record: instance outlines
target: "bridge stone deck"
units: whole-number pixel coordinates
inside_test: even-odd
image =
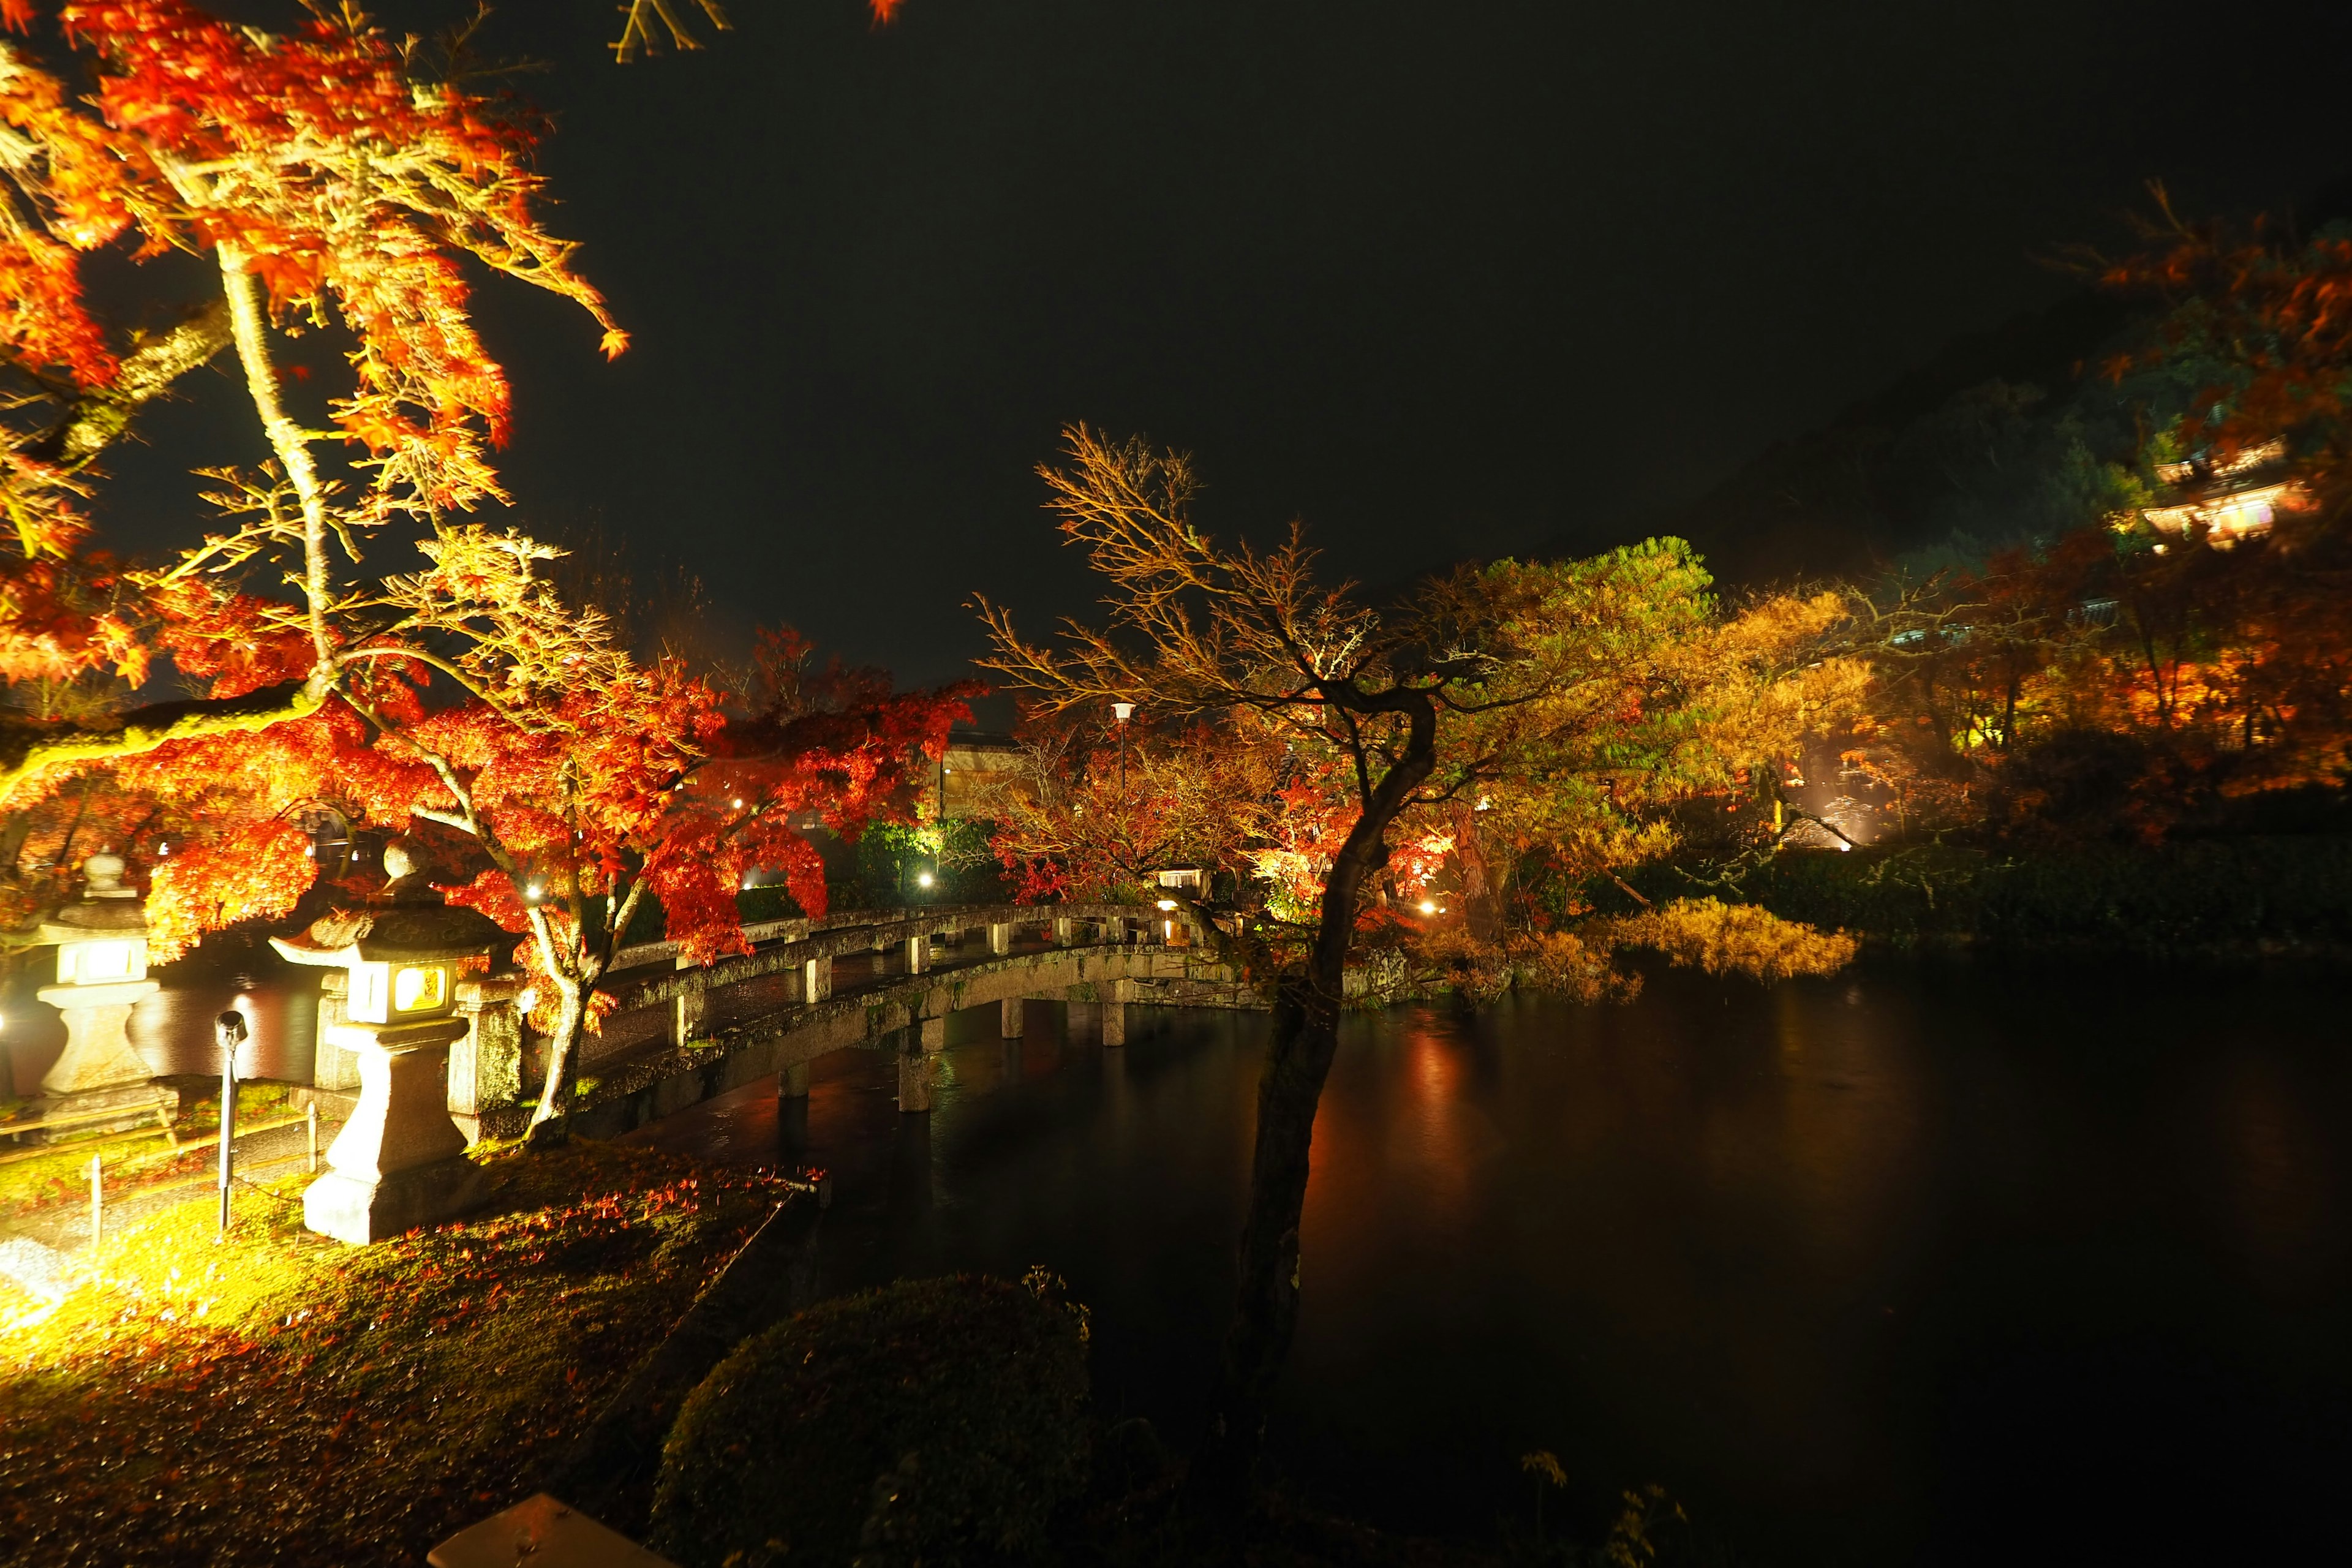
[[[898,1057],[900,1109],[915,1112],[929,1109],[929,1056],[943,1047],[950,1014],[994,1006],[1008,1038],[1022,1032],[1021,1005],[1034,999],[1088,1008],[1107,1046],[1122,1045],[1128,1004],[1234,1007],[1263,1005],[1202,948],[1166,944],[1167,919],[1134,906],[982,906],[840,915],[820,921],[776,921],[746,933],[764,943],[750,955],[661,974],[646,966],[675,959],[675,949],[660,943],[624,952],[623,1005],[585,1045],[574,1127],[585,1136],[609,1137],[768,1076],[782,1075],[781,1093],[806,1093],[808,1063],[840,1049],[881,1049]],[[482,1104],[472,1120],[482,1135],[514,1136],[529,1122],[528,1104]],[[963,936],[985,931],[985,950],[965,959]],[[731,994],[753,1005],[728,1006]]]

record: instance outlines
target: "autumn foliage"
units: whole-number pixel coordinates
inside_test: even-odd
[[[938,752],[965,693],[893,694],[887,680],[816,669],[793,638],[771,646],[763,667],[798,684],[740,690],[671,658],[640,659],[599,605],[563,602],[547,570],[558,551],[466,513],[507,500],[490,458],[512,421],[510,384],[473,326],[470,264],[576,302],[616,354],[627,340],[541,215],[540,118],[512,98],[478,91],[353,11],[314,10],[284,35],[233,25],[178,0],[9,7],[13,28],[56,24],[42,50],[79,56],[94,86],[80,93],[27,42],[0,45],[0,115],[14,141],[0,165],[0,370],[12,383],[0,429],[0,677],[16,700],[0,713],[0,801],[6,805],[0,920],[19,934],[71,889],[75,863],[101,847],[128,855],[150,892],[158,958],[174,956],[210,929],[294,914],[315,881],[300,821],[317,812],[420,837],[454,893],[512,931],[553,1044],[540,1113],[561,1115],[581,1035],[607,1004],[597,988],[634,921],[655,910],[688,957],[708,959],[742,945],[736,894],[752,871],[779,872],[804,910],[824,909],[822,868],[793,819],[811,814],[846,833],[906,807],[908,769]],[[96,549],[85,507],[105,448],[185,372],[228,353],[270,462],[205,472],[212,527],[166,561],[124,563]],[[194,260],[214,280],[164,332],[132,332],[93,305],[83,266],[107,249],[139,264]],[[292,383],[280,371],[288,339],[323,331],[344,347],[341,385]],[[173,676],[194,696],[141,701]],[[318,895],[330,903],[366,896],[365,881]]]

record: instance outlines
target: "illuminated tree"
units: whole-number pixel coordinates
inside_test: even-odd
[[[622,346],[601,304],[533,215],[532,122],[516,110],[424,75],[418,57],[355,17],[316,18],[283,38],[230,26],[174,0],[65,5],[60,37],[89,60],[95,90],[79,97],[19,44],[0,46],[0,114],[11,143],[0,177],[0,269],[9,301],[0,315],[0,673],[16,701],[0,713],[0,805],[6,806],[5,914],[16,930],[69,889],[71,862],[102,842],[149,866],[164,953],[211,925],[288,910],[310,879],[293,811],[352,776],[385,684],[406,659],[446,665],[457,641],[389,618],[376,584],[355,574],[368,536],[405,520],[446,539],[448,510],[499,495],[485,453],[506,428],[508,385],[471,330],[463,256],[578,300]],[[271,462],[257,472],[215,471],[229,526],[157,567],[129,567],[93,549],[80,500],[102,477],[96,463],[146,405],[187,372],[232,346]],[[212,273],[215,293],[160,334],[127,333],[102,319],[80,282],[84,258],[111,247],[143,262],[177,253]],[[278,368],[283,333],[331,324],[349,332],[351,383],[315,412],[293,407]],[[132,694],[165,668],[196,686],[196,696],[138,706]],[[10,4],[7,21],[28,27],[32,8]]]
[[[535,212],[534,119],[426,71],[421,55],[351,14],[320,14],[289,37],[231,26],[176,0],[69,4],[58,14],[65,39],[95,66],[97,90],[84,101],[14,45],[0,62],[0,116],[16,140],[0,175],[14,222],[0,227],[0,367],[18,384],[0,444],[0,490],[16,551],[0,574],[0,677],[39,698],[0,724],[0,791],[18,853],[15,913],[26,917],[64,890],[64,863],[95,831],[148,865],[165,953],[217,924],[289,910],[312,879],[293,810],[330,796],[394,827],[421,819],[457,831],[488,865],[462,893],[520,934],[554,1043],[541,1117],[560,1116],[599,982],[632,918],[652,898],[688,953],[707,958],[742,941],[734,894],[747,865],[781,865],[805,906],[824,907],[814,855],[784,820],[812,805],[853,824],[887,804],[908,753],[943,736],[954,695],[773,706],[727,744],[719,692],[671,662],[637,663],[598,614],[562,605],[545,580],[548,547],[463,521],[467,508],[505,499],[488,458],[509,421],[509,383],[472,327],[466,258],[576,300],[616,354],[626,342]],[[271,463],[209,474],[226,526],[159,566],[125,567],[90,551],[78,497],[98,477],[91,462],[145,400],[224,347],[232,347]],[[117,243],[142,258],[178,251],[207,266],[219,296],[173,332],[127,341],[89,310],[79,280],[82,257]],[[349,383],[306,414],[279,369],[285,334],[330,325],[348,334]],[[164,659],[201,689],[187,700],[128,708],[124,699]]]
[[[1609,802],[1608,782],[1671,764],[1685,790],[1730,775],[1742,729],[1781,736],[1784,677],[1759,650],[1793,640],[1751,625],[1718,626],[1702,592],[1706,579],[1679,544],[1654,544],[1561,567],[1467,568],[1431,582],[1385,613],[1315,581],[1315,556],[1297,529],[1273,552],[1217,544],[1191,521],[1194,478],[1188,459],[1134,442],[1111,444],[1083,426],[1068,430],[1065,464],[1043,468],[1066,540],[1082,545],[1107,585],[1108,625],[1067,624],[1058,647],[1024,640],[1003,607],[983,604],[993,650],[982,662],[1030,694],[1040,713],[1099,713],[1114,700],[1148,704],[1175,722],[1216,716],[1182,752],[1197,763],[1234,736],[1278,741],[1285,759],[1266,770],[1249,826],[1219,816],[1213,843],[1246,833],[1276,895],[1254,928],[1274,969],[1272,1035],[1258,1098],[1250,1205],[1240,1244],[1240,1281],[1208,1437],[1192,1472],[1203,1500],[1230,1500],[1243,1486],[1297,1317],[1300,1226],[1314,1116],[1335,1047],[1349,963],[1371,931],[1404,918],[1382,883],[1409,891],[1444,855],[1453,806],[1515,786],[1530,801],[1576,784],[1584,800]],[[1070,857],[1085,877],[1135,874],[1132,823]],[[1087,834],[1074,808],[1054,830],[1075,845]],[[1818,607],[1795,617],[1817,631]]]
[[[1166,729],[1140,714],[1117,732],[1098,721],[1066,712],[1024,721],[1016,766],[983,775],[975,811],[992,824],[992,845],[1022,901],[1139,902],[1163,897],[1155,874],[1169,868],[1195,868],[1241,882],[1252,877],[1256,847],[1266,840],[1280,812],[1276,794],[1286,760],[1281,740],[1269,727],[1248,721]]]

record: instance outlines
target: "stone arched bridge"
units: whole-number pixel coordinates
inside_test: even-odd
[[[621,1004],[584,1050],[575,1125],[588,1136],[611,1136],[710,1097],[776,1074],[782,1094],[806,1094],[809,1063],[835,1050],[884,1049],[898,1056],[901,1110],[929,1109],[929,1055],[943,1047],[950,1013],[992,1007],[1006,1038],[1020,1035],[1025,1001],[1066,1002],[1111,1046],[1123,1044],[1128,1004],[1253,1007],[1258,1004],[1176,917],[1126,905],[998,906],[849,911],[819,921],[773,921],[749,929],[755,952],[709,966],[681,966],[673,945],[657,942],[623,952],[607,984]],[[474,1134],[510,1137],[528,1123],[530,1077],[510,982],[461,984],[461,1003],[472,1026],[450,1057],[451,1112]]]

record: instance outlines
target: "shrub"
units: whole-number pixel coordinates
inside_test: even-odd
[[[2093,845],[2011,856],[1959,847],[1912,846],[1843,854],[1783,854],[1748,888],[1751,897],[1785,918],[1844,927],[1896,946],[1959,937],[2026,952],[2057,945],[2169,954],[2243,951],[2273,945],[2328,948],[2352,944],[2352,903],[2343,893],[2352,882],[2352,838],[2338,834],[2185,841],[2156,847]]]
[[[971,1275],[907,1282],[821,1304],[740,1345],[686,1401],[667,1442],[654,1510],[653,1547],[691,1568],[746,1568],[765,1563],[949,1564],[1016,1556],[1038,1542],[1055,1508],[1084,1486],[1087,1450],[1085,1313],[1053,1300],[1046,1277],[1033,1272],[1028,1288]]]
[[[1755,905],[1729,905],[1714,899],[1685,899],[1606,923],[1608,931],[1620,944],[1657,950],[1677,965],[1697,968],[1711,975],[1739,973],[1765,983],[1801,975],[1834,973],[1853,960],[1858,944],[1843,932],[1824,932],[1804,922],[1784,920]]]

